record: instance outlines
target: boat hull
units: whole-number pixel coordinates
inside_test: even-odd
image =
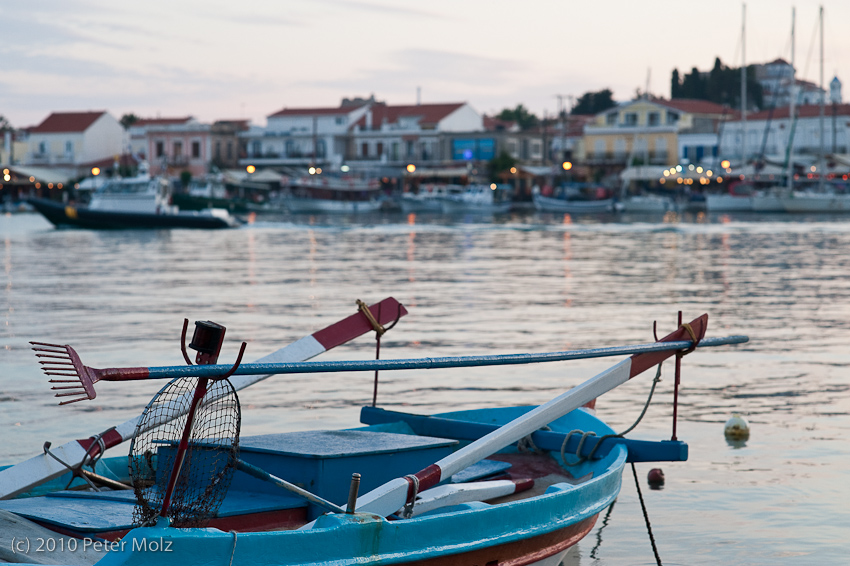
[[[476,213],[483,214],[498,214],[508,212],[511,208],[512,202],[492,203],[481,203],[467,202],[456,200],[444,199],[441,204],[442,213],[451,214]]]
[[[618,204],[618,208],[623,212],[628,213],[663,213],[677,210],[675,202],[669,197],[645,195],[643,196],[636,196],[628,197]]]
[[[538,194],[533,194],[533,201],[536,209],[540,211],[551,212],[580,213],[585,212],[590,213],[609,212],[613,210],[614,204],[613,199],[588,200],[568,199],[564,199],[548,197]]]
[[[781,203],[785,211],[795,213],[845,213],[850,212],[850,195],[844,195],[825,193],[809,193],[802,192],[795,193],[790,197],[785,197],[781,199]]]
[[[707,212],[724,212],[749,211],[753,211],[753,200],[752,196],[738,196],[726,194],[713,195],[708,194],[705,203]]]
[[[284,201],[286,207],[293,213],[357,213],[378,211],[382,207],[382,202],[378,199],[365,201],[302,198],[290,197]]]
[[[93,229],[118,230],[125,229],[154,229],[177,228],[217,229],[234,227],[239,224],[232,219],[210,214],[190,213],[164,214],[126,212],[94,210],[67,205],[44,199],[32,198],[28,202],[50,222],[58,227],[66,226]]]
[[[606,455],[579,463],[564,472],[557,451],[538,455],[509,448],[490,458],[511,463],[510,474],[518,477],[537,477],[531,490],[487,501],[469,500],[415,514],[411,519],[393,520],[367,513],[318,515],[315,522],[301,529],[246,533],[237,519],[233,533],[213,528],[174,529],[164,525],[132,529],[97,563],[103,566],[126,565],[190,566],[226,562],[233,565],[306,566],[374,566],[392,564],[415,566],[460,566],[493,564],[556,566],[567,551],[591,531],[599,515],[617,498],[629,449],[616,443]],[[499,426],[533,410],[533,406],[449,412],[440,416],[458,421],[458,425],[479,423]],[[573,429],[591,430],[598,435],[613,434],[612,429],[581,408],[551,423],[551,430],[565,434]],[[74,501],[84,504],[71,491],[57,496],[4,502],[2,508],[32,518],[33,505],[66,505]],[[246,442],[248,458],[255,442],[261,451],[251,457],[270,458],[268,439]],[[368,467],[365,460],[352,463],[363,472],[363,481],[386,470]],[[346,483],[333,482],[340,493],[329,498],[336,501],[348,487]],[[417,436],[431,444],[445,445],[445,439]],[[396,463],[404,452],[390,451],[385,456]],[[295,453],[290,445],[282,453],[288,458]],[[372,430],[386,431],[386,424]],[[275,497],[273,490],[264,497]],[[274,469],[270,459],[265,464]]]

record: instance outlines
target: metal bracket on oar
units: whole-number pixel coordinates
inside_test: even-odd
[[[401,304],[398,305],[398,311],[395,319],[389,326],[385,327],[377,321],[381,318],[380,307],[380,303],[377,320],[370,310],[368,305],[359,299],[356,300],[359,311],[363,313],[376,333],[376,360],[380,358],[380,344],[381,336],[394,327],[398,322],[403,313]],[[375,369],[372,406],[376,406],[379,377],[379,370]]]

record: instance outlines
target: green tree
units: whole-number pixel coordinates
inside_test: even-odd
[[[539,124],[539,120],[537,116],[529,112],[522,104],[518,104],[514,109],[503,109],[497,116],[498,119],[508,121],[516,121],[522,131],[535,127]]]
[[[119,121],[126,131],[129,127],[133,124],[139,121],[139,117],[132,113],[124,114]]]
[[[674,69],[672,73],[671,80],[671,99],[681,98],[681,81],[678,69]]]
[[[611,90],[607,88],[597,92],[587,92],[581,96],[571,110],[571,114],[576,115],[594,115],[616,106],[616,102],[613,99],[613,94]]]
[[[488,164],[489,177],[491,182],[501,182],[500,174],[510,170],[510,169],[516,165],[516,160],[503,150],[499,155],[490,160]]]
[[[719,58],[715,58],[714,67],[707,73],[701,73],[695,67],[680,81],[678,70],[674,69],[671,78],[671,98],[682,98],[706,100],[735,108],[740,108],[741,74],[741,69],[725,66]],[[751,66],[747,70],[747,109],[757,109],[763,106],[763,94],[761,85],[755,78],[755,68]]]

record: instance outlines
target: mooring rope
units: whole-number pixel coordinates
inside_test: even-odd
[[[602,436],[586,456],[582,456],[581,453],[584,443],[588,436],[596,436],[596,433],[592,431],[585,432],[577,429],[571,431],[565,437],[561,447],[561,458],[564,466],[574,466],[592,458],[596,451],[603,441],[609,438],[613,438],[622,437],[634,429],[639,424],[646,414],[658,382],[661,382],[661,372],[662,364],[659,364],[655,378],[653,379],[651,388],[647,399],[642,411],[635,422],[627,429],[617,434],[611,434]],[[573,462],[567,462],[565,451],[570,438],[574,434],[581,434],[582,437],[576,450],[576,454],[577,460]]]
[[[658,566],[662,566],[662,564],[651,528],[649,517],[639,484],[635,466],[632,461],[631,466],[637,491],[649,537],[654,555]]]

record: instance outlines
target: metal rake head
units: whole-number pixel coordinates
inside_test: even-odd
[[[71,346],[36,342],[30,342],[38,358],[44,372],[49,378],[50,383],[64,385],[54,385],[51,389],[57,392],[55,397],[76,397],[59,402],[62,405],[89,399],[94,399],[96,395],[94,384],[98,377],[92,370],[83,364],[79,356]],[[55,379],[50,376],[69,378],[73,379]]]

